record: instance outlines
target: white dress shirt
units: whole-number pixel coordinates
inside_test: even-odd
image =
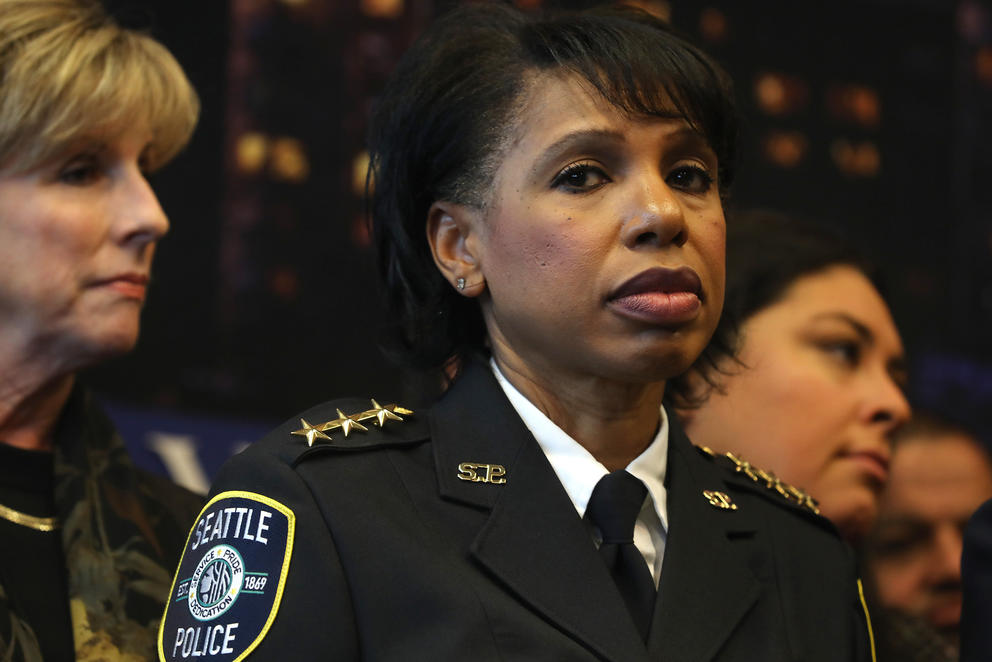
[[[592,491],[599,480],[610,472],[580,444],[563,431],[511,384],[502,373],[492,358],[490,364],[493,373],[512,405],[542,449],[575,507],[580,517],[584,516]],[[635,522],[634,543],[645,559],[657,587],[661,572],[667,533],[667,493],[663,483],[667,465],[668,429],[667,414],[662,406],[658,432],[650,445],[625,468],[644,483],[649,494]],[[596,545],[600,545],[601,535],[593,530]]]

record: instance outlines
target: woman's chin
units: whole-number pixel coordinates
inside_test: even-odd
[[[820,504],[821,513],[835,524],[843,538],[851,543],[855,543],[863,539],[871,529],[877,517],[878,511],[878,504],[876,495],[865,487],[856,494],[852,494],[839,503],[832,503],[832,500],[826,500]]]
[[[660,356],[649,354],[643,354],[624,361],[613,360],[596,371],[603,376],[617,383],[633,384],[655,384],[667,381],[687,370],[691,362],[684,357],[668,355]]]
[[[626,347],[619,344],[613,346],[608,354],[607,360],[613,363],[616,371],[625,376],[626,381],[633,383],[649,383],[666,381],[682,374],[690,368],[705,346],[705,342],[701,334],[671,334],[666,337],[658,338],[646,334]]]
[[[68,342],[60,344],[61,350],[66,353],[65,359],[67,363],[75,363],[81,368],[90,367],[101,362],[119,357],[131,351],[137,343],[139,328],[137,324],[129,325],[123,324],[116,327],[106,327],[98,329],[92,329],[87,333]]]

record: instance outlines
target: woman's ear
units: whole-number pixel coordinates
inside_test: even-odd
[[[431,248],[433,259],[444,277],[460,294],[470,297],[477,297],[485,291],[485,282],[479,253],[480,239],[482,228],[482,212],[466,205],[444,201],[437,201],[429,208],[426,229],[427,239]]]

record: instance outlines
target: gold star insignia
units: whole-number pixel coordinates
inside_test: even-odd
[[[353,429],[357,429],[363,431],[368,431],[368,429],[360,423],[353,417],[345,415],[340,409],[337,409],[338,419],[325,423],[321,426],[321,430],[326,431],[341,428],[347,438]]]
[[[390,420],[403,421],[402,417],[395,413],[394,411],[387,407],[382,407],[375,399],[371,399],[373,409],[368,412],[375,418],[380,428],[383,427],[386,420]],[[395,405],[390,406],[395,410]]]
[[[383,427],[386,420],[392,420],[401,421],[405,420],[398,414],[409,415],[413,415],[413,411],[395,404],[381,405],[373,398],[371,401],[373,408],[352,416],[354,420],[362,421],[370,419],[376,419],[378,427]]]
[[[308,446],[312,447],[316,439],[325,439],[330,441],[331,437],[327,435],[318,427],[313,426],[304,419],[300,419],[303,428],[302,429],[291,432],[292,435],[303,436],[307,439]]]

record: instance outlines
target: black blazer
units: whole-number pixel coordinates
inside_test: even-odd
[[[982,505],[970,518],[965,530],[962,560],[962,574],[963,596],[961,631],[961,662],[987,662],[992,656],[992,575],[992,499]]]
[[[295,513],[296,531],[281,601],[270,627],[248,659],[279,660],[570,661],[665,662],[814,660],[828,662],[871,659],[869,636],[851,554],[828,522],[694,448],[673,420],[667,472],[669,528],[657,605],[648,645],[644,645],[584,525],[546,458],[485,365],[470,365],[436,407],[378,427],[365,420],[368,432],[329,431],[334,440],[307,445],[297,416],[226,464],[211,491],[249,490],[277,500]],[[162,631],[162,660],[182,659],[183,637],[197,625],[184,610],[182,580],[193,574],[197,559],[189,544],[178,574],[180,586]],[[301,414],[313,425],[370,408],[369,399],[328,402]],[[458,478],[462,463],[504,466],[506,482],[471,482]],[[704,490],[723,492],[738,509],[720,508],[703,495]]]

